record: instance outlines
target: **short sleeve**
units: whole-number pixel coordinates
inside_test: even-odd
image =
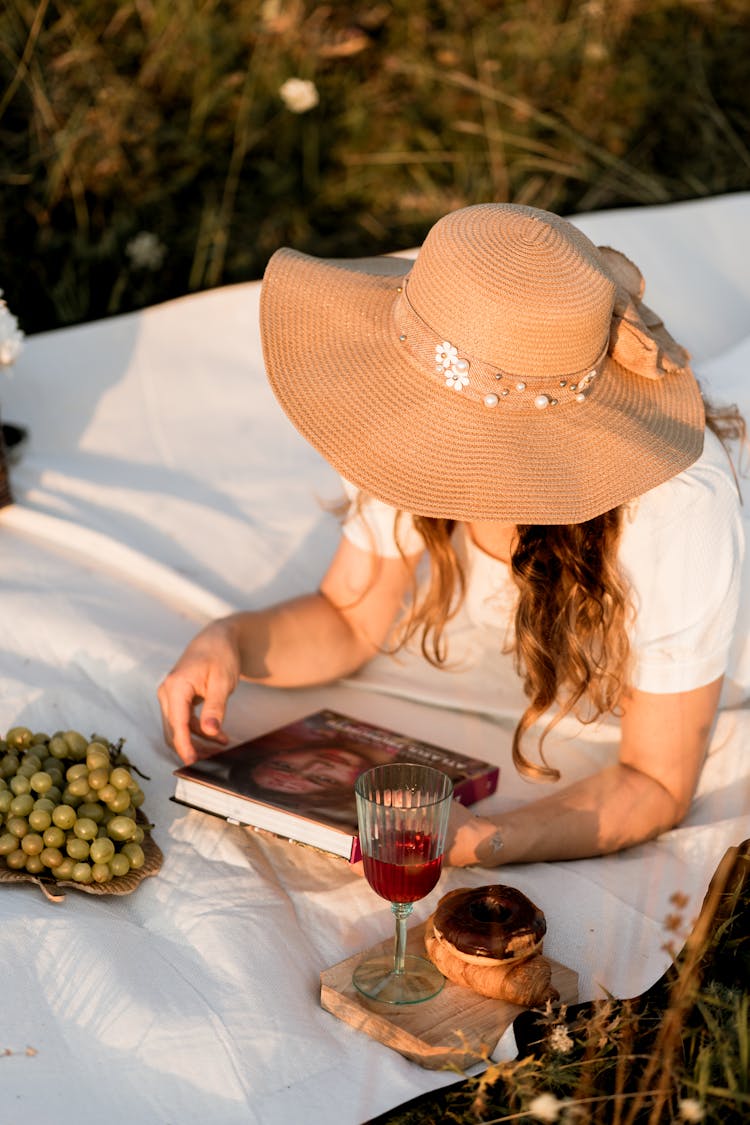
[[[344,520],[343,533],[355,546],[383,557],[399,557],[399,545],[406,556],[420,554],[425,548],[424,540],[414,525],[412,517],[364,493],[342,478],[342,482],[351,507]]]
[[[632,682],[635,687],[646,692],[665,693],[688,691],[710,683],[726,672],[738,614],[744,549],[744,537],[738,493],[727,455],[716,437],[708,430],[703,456],[685,472],[639,498],[625,517],[619,560],[630,583],[635,616],[630,633],[634,659]]]

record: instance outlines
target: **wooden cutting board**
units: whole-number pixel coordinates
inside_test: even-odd
[[[431,1069],[465,1070],[487,1059],[510,1024],[523,1009],[509,1002],[485,998],[464,987],[448,981],[436,997],[415,1005],[396,1006],[369,1000],[360,994],[352,984],[352,974],[357,964],[366,957],[392,951],[394,941],[391,937],[364,953],[356,954],[321,973],[321,1006],[342,1020],[422,1066]],[[574,1003],[577,999],[578,976],[574,971],[552,960],[552,986],[558,990],[562,1003]],[[424,955],[424,923],[408,931],[407,952]]]

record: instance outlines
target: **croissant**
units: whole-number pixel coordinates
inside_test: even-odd
[[[537,1007],[560,996],[551,984],[551,964],[541,953],[546,924],[543,913],[517,889],[500,884],[478,888],[453,890],[441,899],[434,914],[426,922],[425,945],[428,957],[446,978],[489,998],[506,1000],[524,1007]]]

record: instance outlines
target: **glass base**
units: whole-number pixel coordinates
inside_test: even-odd
[[[431,962],[420,956],[407,954],[404,959],[404,972],[395,973],[393,957],[380,956],[363,961],[355,970],[352,980],[358,991],[368,998],[389,1004],[415,1004],[431,998],[440,992],[445,982],[444,978]]]

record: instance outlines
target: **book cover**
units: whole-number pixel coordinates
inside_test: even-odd
[[[375,765],[391,761],[415,762],[439,768],[453,780],[455,797],[467,806],[496,791],[499,769],[487,762],[332,711],[322,710],[209,757],[174,770],[176,802],[330,852],[355,862],[360,858],[354,783],[358,774]]]

